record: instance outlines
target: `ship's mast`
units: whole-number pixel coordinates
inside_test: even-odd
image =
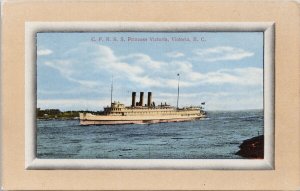
[[[112,103],[113,103],[112,99],[113,93],[113,77],[112,75],[111,86],[111,106],[112,108]]]
[[[180,78],[180,74],[179,73],[177,74],[178,78],[178,89],[177,102],[177,109],[179,109],[178,105],[179,101],[179,86]]]

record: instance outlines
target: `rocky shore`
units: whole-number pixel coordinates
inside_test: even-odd
[[[250,139],[244,140],[242,144],[239,146],[240,150],[236,153],[235,154],[246,158],[255,159],[263,159],[264,157],[264,137],[263,135],[259,135],[261,136],[254,137]]]

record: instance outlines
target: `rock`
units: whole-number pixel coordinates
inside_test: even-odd
[[[245,140],[239,147],[241,149],[236,153],[235,154],[246,158],[257,159],[263,159],[264,157],[264,135],[259,135],[261,136],[254,137],[250,139]]]

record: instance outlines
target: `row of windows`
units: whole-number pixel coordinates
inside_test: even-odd
[[[150,114],[154,114],[158,115],[162,114],[177,115],[178,115],[178,113],[173,112],[169,112],[166,111],[162,112],[113,112],[113,114],[120,115],[135,115]],[[191,115],[199,113],[197,112],[187,113],[183,112],[179,114],[181,114],[182,115]]]

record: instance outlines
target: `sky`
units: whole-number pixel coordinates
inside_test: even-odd
[[[205,101],[205,110],[232,110],[263,109],[263,32],[101,32],[95,33],[79,32],[52,33],[37,33],[37,107],[42,109],[79,110],[88,110],[99,111],[110,104],[111,83],[113,79],[113,101],[119,101],[127,105],[131,105],[131,94],[134,90],[138,96],[141,91],[145,92],[145,104],[147,97],[147,92],[152,92],[152,98],[156,105],[166,102],[172,106],[176,106],[177,97],[178,79],[180,86],[179,106],[198,106]],[[180,73],[180,81],[176,75]]]

